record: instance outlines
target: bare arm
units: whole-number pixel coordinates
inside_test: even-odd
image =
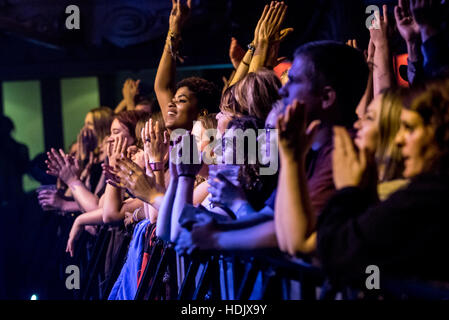
[[[68,185],[76,202],[78,203],[81,209],[85,212],[93,211],[99,208],[99,197],[94,194],[79,180],[72,181]]]
[[[172,242],[175,242],[181,230],[181,226],[180,226],[178,221],[180,217],[181,213],[184,208],[185,204],[192,204],[193,202],[194,178],[190,177],[182,176],[179,179],[173,206],[173,209],[171,219],[171,227],[170,238]]]
[[[255,43],[256,49],[248,71],[249,73],[254,72],[264,67],[273,67],[272,65],[277,60],[277,56],[280,44],[293,29],[290,28],[282,30],[280,29],[286,15],[287,7],[283,2],[275,4],[272,2],[269,8],[265,10],[262,16],[262,21],[257,32]]]
[[[114,113],[118,113],[122,111],[126,110],[127,105],[125,100],[124,99],[120,101],[120,102],[114,110]]]
[[[315,250],[316,246],[316,235],[310,231],[315,229],[311,222],[314,221],[312,208],[307,185],[307,178],[305,172],[305,166],[304,162],[290,161],[285,159],[281,161],[281,170],[279,178],[278,189],[275,206],[275,220],[276,234],[282,235],[282,242],[279,243],[280,249],[294,255],[299,252],[304,253],[309,253]]]
[[[176,57],[172,54],[178,51],[181,35],[182,27],[186,20],[190,12],[191,6],[191,0],[187,0],[187,5],[182,5],[174,0],[172,0],[172,10],[170,14],[169,25],[169,30],[161,59],[157,71],[154,85],[154,89],[165,121],[166,121],[167,109],[168,105],[172,100],[174,95],[176,64]]]
[[[311,201],[307,184],[307,177],[305,171],[305,163],[306,155],[312,144],[314,136],[318,128],[318,122],[312,122],[307,129],[306,120],[306,105],[300,105],[296,100],[292,105],[288,106],[285,114],[280,116],[277,121],[277,127],[279,131],[279,151],[281,163],[281,171],[279,177],[278,187],[275,205],[275,223],[276,233],[278,237],[280,249],[294,255],[299,252],[304,253],[309,253],[316,249],[316,235],[314,235],[316,221]]]
[[[106,187],[103,208],[103,219],[104,223],[109,223],[113,222],[118,221],[122,218],[120,214],[120,209],[122,205],[123,199],[123,194],[122,190],[109,184]]]
[[[383,5],[383,17],[380,17],[380,13],[377,10],[376,19],[379,24],[377,29],[372,27],[370,30],[371,39],[375,45],[373,73],[373,91],[374,97],[381,93],[384,89],[393,87],[394,81],[394,76],[391,59],[389,43],[387,32],[388,30],[388,23],[387,6]]]
[[[156,227],[156,235],[160,238],[166,241],[170,241],[171,219],[172,212],[174,200],[175,199],[178,182],[178,178],[171,177],[169,185],[166,192],[159,210]]]
[[[274,221],[269,221],[249,228],[232,231],[218,232],[216,235],[217,249],[222,250],[247,250],[269,248],[277,248],[278,246],[275,229]]]
[[[249,67],[251,63],[253,57],[253,53],[255,53],[251,50],[248,50],[239,65],[232,79],[229,84],[229,87],[232,86],[239,81],[245,77],[248,73]]]

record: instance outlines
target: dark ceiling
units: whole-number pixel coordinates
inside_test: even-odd
[[[64,0],[0,0],[0,80],[4,80],[100,74],[123,70],[153,69],[157,66],[168,25],[168,17],[171,6],[171,0],[88,0],[84,1]],[[187,56],[186,65],[201,65],[229,63],[227,55],[230,37],[235,36],[244,46],[251,40],[253,31],[263,7],[269,1],[257,0],[193,0],[193,12],[184,34],[184,47],[183,54]],[[319,0],[313,1],[285,0],[289,7],[285,26],[294,27],[295,31],[282,47],[282,54],[289,56],[299,44],[316,39],[327,39],[344,40],[350,37],[366,40],[367,33],[364,27],[366,5],[360,0]],[[81,30],[67,30],[64,23],[69,14],[65,13],[66,6],[76,4],[81,12]],[[373,4],[379,1],[369,1]]]

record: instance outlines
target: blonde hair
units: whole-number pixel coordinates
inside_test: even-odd
[[[250,73],[241,80],[235,85],[235,99],[247,115],[253,116],[264,121],[271,110],[273,105],[280,97],[278,92],[281,86],[282,86],[280,81],[273,71],[266,69],[261,69],[254,73]]]
[[[400,178],[402,177],[403,169],[403,161],[401,151],[395,142],[395,138],[400,126],[400,118],[403,105],[402,101],[403,93],[401,89],[395,90],[387,90],[382,94],[379,119],[378,123],[379,133],[379,141],[376,150],[376,158],[378,165],[383,165],[384,169],[383,176],[378,180],[383,181],[388,181]]]
[[[113,114],[114,116],[113,110],[108,107],[99,107],[89,111],[90,114],[92,114],[93,120],[94,131],[96,135],[98,140],[98,145],[110,134],[110,130],[111,124],[113,120]]]

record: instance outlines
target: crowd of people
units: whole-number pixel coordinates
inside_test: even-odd
[[[183,59],[180,45],[184,26],[189,17],[191,2],[173,1],[166,41],[154,81],[155,101],[140,93],[141,80],[128,79],[123,86],[123,99],[114,111],[106,106],[93,109],[85,116],[85,123],[69,152],[52,149],[47,152],[48,174],[58,178],[57,189],[43,188],[37,197],[43,209],[77,213],[67,240],[66,251],[72,257],[82,250],[80,237],[88,232],[94,239],[105,225],[114,235],[106,253],[105,278],[114,277],[111,268],[118,258],[117,250],[128,231],[133,233],[120,273],[108,295],[110,300],[134,298],[156,239],[173,244],[177,254],[177,269],[182,268],[182,260],[199,252],[241,251],[248,255],[256,249],[273,249],[284,253],[287,259],[302,259],[321,269],[335,289],[349,287],[364,290],[367,266],[378,266],[382,279],[413,279],[442,283],[448,281],[445,244],[448,239],[449,207],[446,198],[449,194],[449,42],[445,3],[428,0],[400,0],[391,18],[385,5],[369,29],[370,39],[367,50],[360,50],[355,42],[317,41],[303,44],[295,51],[291,62],[279,58],[279,48],[292,29],[282,27],[288,8],[283,2],[274,1],[265,6],[254,32],[254,38],[245,52],[233,38],[229,55],[235,69],[222,90],[206,79],[191,77],[175,83],[176,67]],[[408,87],[398,86],[389,42],[392,32],[399,32],[408,49]]]

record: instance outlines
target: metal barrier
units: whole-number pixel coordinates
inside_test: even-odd
[[[278,251],[270,250],[257,252],[253,251],[227,252],[206,252],[194,255],[186,259],[186,274],[179,287],[176,283],[176,255],[172,244],[165,244],[159,239],[154,246],[134,300],[174,299],[183,300],[222,300],[226,299],[243,300],[249,300],[256,287],[257,278],[261,275],[262,282],[257,288],[261,299],[290,299],[287,282],[295,280],[301,284],[301,299],[317,300],[317,290],[323,283],[324,277],[319,269],[303,262],[291,261]],[[167,296],[162,296],[160,291],[163,286],[168,287],[171,294]],[[230,269],[223,266],[230,266],[233,272],[231,277],[224,275]]]

